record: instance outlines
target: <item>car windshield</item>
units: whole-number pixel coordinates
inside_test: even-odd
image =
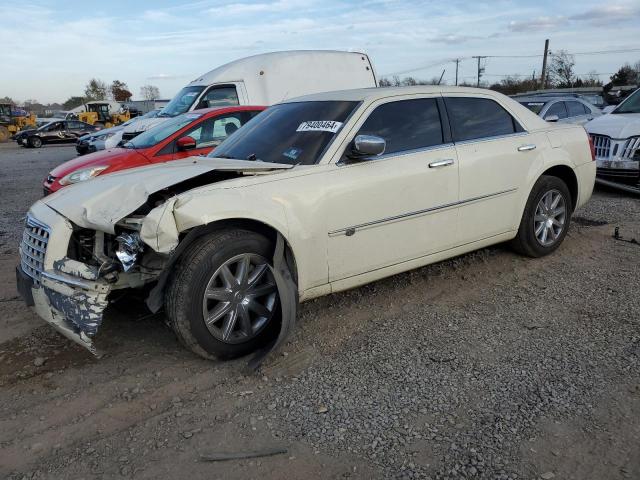
[[[632,94],[611,113],[617,114],[636,113],[640,113],[640,88]]]
[[[520,103],[536,114],[539,114],[545,104],[545,102],[544,102],[543,102],[521,101]]]
[[[255,160],[273,163],[300,164],[308,165],[317,163],[323,153],[343,124],[356,107],[359,102],[335,101],[310,101],[281,104],[271,107],[254,118],[211,153],[211,157]]]
[[[202,116],[202,114],[191,113],[187,113],[162,123],[140,134],[123,145],[125,148],[140,149],[151,147],[159,143]]]
[[[205,87],[203,86],[189,86],[182,89],[161,111],[158,116],[165,117],[172,117],[187,112],[196,100]]]

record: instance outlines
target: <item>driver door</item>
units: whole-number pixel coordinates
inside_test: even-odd
[[[327,177],[327,208],[329,281],[332,282],[412,260],[453,247],[457,241],[458,162],[455,148],[451,142],[449,129],[441,119],[442,102],[438,96],[378,102],[370,107],[354,129],[351,140],[358,134],[375,135],[386,140],[386,152],[382,155],[368,160],[352,161],[345,157],[330,167]]]

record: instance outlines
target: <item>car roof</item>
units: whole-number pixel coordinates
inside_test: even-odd
[[[522,102],[545,103],[553,101],[585,101],[578,97],[566,96],[534,96],[530,97],[518,97],[513,99],[517,101]]]
[[[459,94],[461,93],[505,98],[505,96],[498,92],[487,89],[464,87],[459,87],[447,85],[424,86],[393,87],[376,87],[328,92],[313,94],[285,100],[283,103],[303,101],[361,101],[403,95],[428,94]]]
[[[193,110],[194,111],[185,112],[186,114],[193,113],[209,116],[220,113],[231,113],[237,111],[248,111],[263,110],[267,108],[266,106],[257,106],[243,105],[241,106],[225,106],[205,108]]]

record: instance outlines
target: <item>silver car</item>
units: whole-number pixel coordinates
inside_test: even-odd
[[[558,97],[533,96],[529,97],[518,97],[516,100],[545,120],[551,122],[566,123],[583,125],[602,114],[601,110],[596,107],[592,104],[580,98],[574,97]]]

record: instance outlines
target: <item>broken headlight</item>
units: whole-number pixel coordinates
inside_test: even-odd
[[[144,245],[137,231],[130,233],[124,233],[118,236],[116,239],[118,246],[116,250],[116,255],[121,264],[125,272],[129,271],[135,264],[139,255],[144,249]]]

